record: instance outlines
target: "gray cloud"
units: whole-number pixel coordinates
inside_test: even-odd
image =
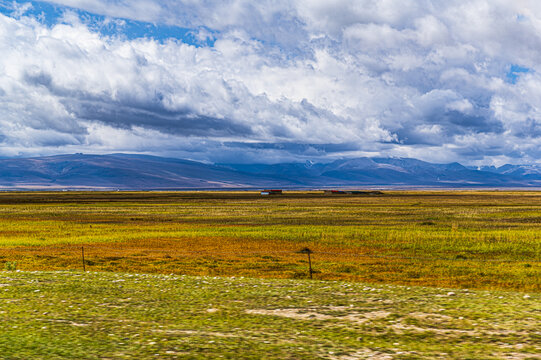
[[[110,126],[128,129],[139,126],[177,135],[190,136],[194,135],[211,137],[228,136],[248,136],[253,133],[248,126],[237,124],[227,119],[222,119],[201,115],[188,110],[174,111],[167,110],[160,106],[145,106],[141,104],[137,106],[127,106],[121,102],[71,101],[62,101],[69,111],[73,113],[79,118],[94,121],[98,121]]]
[[[127,97],[115,100],[108,95],[97,95],[86,92],[82,89],[65,89],[54,84],[52,75],[41,72],[33,73],[25,72],[23,78],[29,85],[45,87],[51,94],[58,96],[60,102],[68,112],[72,113],[76,118],[92,121],[97,121],[110,126],[129,129],[135,126],[140,126],[165,132],[187,136],[197,135],[214,137],[223,136],[250,136],[252,132],[249,126],[235,123],[229,119],[200,115],[188,108],[176,110],[167,109],[163,104],[164,96],[157,92],[153,98],[141,99]]]

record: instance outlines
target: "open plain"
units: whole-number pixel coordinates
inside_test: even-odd
[[[240,358],[327,359],[540,359],[541,315],[541,192],[470,191],[391,191],[380,194],[324,194],[320,192],[292,192],[274,196],[262,196],[254,192],[0,192],[0,265],[6,270],[0,274],[0,357],[5,359]],[[307,254],[298,251],[309,247],[314,280],[309,280]]]
[[[467,191],[436,191],[406,192],[386,192],[381,195],[326,195],[321,192],[296,192],[264,197],[255,192],[118,192],[0,193],[0,262],[17,262],[17,268],[23,270],[66,270],[82,268],[82,245],[85,252],[87,270],[168,273],[193,275],[270,277],[275,278],[303,278],[307,276],[307,257],[296,252],[307,247],[311,250],[315,279],[324,279],[467,288],[529,291],[539,291],[541,284],[541,192]]]

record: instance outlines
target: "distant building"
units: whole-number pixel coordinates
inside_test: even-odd
[[[266,189],[260,192],[261,195],[281,195],[283,193],[281,189]]]
[[[324,190],[324,193],[327,194],[345,194],[346,192],[339,190]]]
[[[324,190],[324,193],[333,195],[338,194],[343,194],[362,195],[381,195],[384,194],[380,191],[363,191],[349,190],[345,191],[339,190]]]

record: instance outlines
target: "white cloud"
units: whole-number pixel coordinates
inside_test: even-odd
[[[87,147],[86,151],[138,151],[158,153],[192,154],[203,160],[225,159],[246,151],[229,143],[255,142],[305,144],[301,147],[260,149],[259,156],[268,159],[356,154],[367,152],[384,155],[409,155],[429,160],[487,161],[506,158],[514,162],[536,161],[538,140],[541,136],[541,119],[538,101],[541,91],[538,60],[541,55],[541,10],[536,2],[488,0],[434,2],[429,0],[295,1],[268,0],[193,1],[58,0],[53,2],[107,16],[188,27],[203,44],[208,37],[214,40],[213,46],[193,46],[177,40],[160,41],[101,36],[80,20],[76,11],[66,11],[61,23],[48,27],[25,15],[22,7],[13,19],[0,14],[0,129],[0,152],[11,153],[23,145],[41,151]],[[521,74],[513,85],[506,76],[513,63],[531,69]],[[309,144],[348,144],[331,154]]]

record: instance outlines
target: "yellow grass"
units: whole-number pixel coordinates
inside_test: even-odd
[[[540,291],[541,231],[541,192],[424,191],[420,192],[388,192],[381,196],[351,195],[324,195],[319,192],[294,192],[279,196],[261,197],[256,192],[124,193],[0,193],[0,262],[16,262],[19,269],[75,269],[81,267],[81,245],[85,246],[88,269],[99,270],[294,278],[307,276],[306,256],[295,252],[305,247],[312,249],[316,279],[341,279],[423,285]]]

